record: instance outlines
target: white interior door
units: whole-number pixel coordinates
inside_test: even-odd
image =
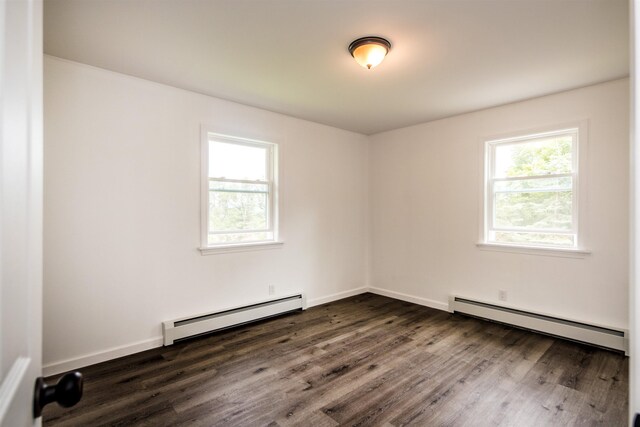
[[[41,375],[42,267],[42,100],[42,2],[35,0],[0,0],[0,425],[15,427],[30,426],[41,422],[33,419],[32,405],[35,379]]]

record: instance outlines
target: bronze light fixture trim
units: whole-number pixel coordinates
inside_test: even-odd
[[[381,63],[391,48],[391,43],[387,40],[381,37],[373,36],[369,36],[355,39],[348,47],[349,52],[360,65],[368,69],[373,68]]]

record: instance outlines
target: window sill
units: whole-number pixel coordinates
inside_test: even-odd
[[[592,253],[590,251],[583,249],[570,249],[556,248],[540,247],[524,246],[481,242],[476,244],[479,249],[484,250],[503,252],[528,254],[529,255],[550,256],[572,258],[584,258]]]
[[[274,241],[272,242],[263,242],[243,243],[226,245],[203,247],[198,248],[202,255],[212,255],[224,253],[242,252],[249,251],[276,249],[282,247],[283,243],[282,241]]]

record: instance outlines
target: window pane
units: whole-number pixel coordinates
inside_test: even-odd
[[[529,141],[495,146],[495,154],[494,177],[498,178],[505,177],[516,177],[568,173],[572,173],[572,154],[573,134],[566,134],[557,136],[535,139]]]
[[[250,184],[246,183],[226,182],[222,181],[210,180],[209,183],[209,190],[217,190],[222,192],[226,191],[256,193],[254,192],[267,193],[269,189],[267,184]]]
[[[502,181],[498,180],[494,181],[494,192],[511,192],[520,191],[543,190],[547,191],[554,190],[572,190],[573,177],[561,177],[559,178],[540,178],[526,179],[511,181]]]
[[[494,228],[521,228],[567,230],[572,230],[572,191],[539,191],[536,192],[495,193],[494,201]]]
[[[244,180],[260,180],[265,181],[268,179],[267,170],[268,148],[264,147],[215,141],[209,141],[209,177]]]
[[[269,241],[274,239],[274,233],[270,231],[266,231],[264,232],[242,233],[211,234],[209,235],[208,242],[211,245],[226,243],[237,243],[256,242]]]
[[[209,228],[210,232],[240,231],[243,230],[264,230],[268,229],[268,216],[267,212],[268,202],[268,194],[261,192],[242,192],[210,190],[209,205]]]
[[[571,234],[538,233],[518,232],[513,232],[495,231],[489,240],[496,242],[518,244],[535,244],[547,246],[571,247],[575,246],[575,235]]]

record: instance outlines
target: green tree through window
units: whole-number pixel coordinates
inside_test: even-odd
[[[517,142],[498,143],[492,147],[493,177],[492,207],[493,215],[489,239],[499,242],[522,244],[532,243],[540,245],[565,246],[574,246],[575,240],[573,202],[573,155],[574,133],[560,135]]]

